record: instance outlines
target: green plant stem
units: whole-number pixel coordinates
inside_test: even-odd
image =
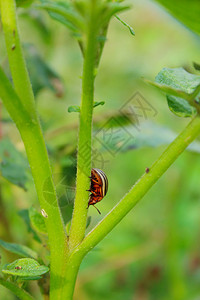
[[[66,283],[63,292],[64,292],[63,296],[65,300],[71,300],[73,296],[73,292],[77,274],[79,269],[80,264],[84,256],[102,240],[122,219],[142,198],[148,191],[158,180],[165,172],[170,166],[196,137],[200,134],[200,117],[196,116],[172,143],[168,147],[160,157],[150,168],[149,173],[145,173],[141,178],[125,196],[108,214],[84,239],[71,253],[69,257],[68,257],[66,278]]]
[[[50,294],[52,299],[57,299],[57,293],[62,287],[62,275],[64,268],[67,249],[66,235],[57,201],[55,189],[53,182],[51,168],[39,121],[36,112],[35,105],[33,101],[33,95],[31,86],[22,52],[18,31],[14,0],[1,1],[1,12],[2,20],[6,42],[10,67],[16,92],[14,90],[2,70],[0,68],[0,95],[8,111],[15,122],[18,128],[25,146],[26,151],[34,180],[41,208],[44,209],[48,217],[45,218],[49,240],[51,259],[51,264],[50,268],[51,274],[50,278],[51,282],[50,284],[51,288]],[[13,38],[15,42],[15,48],[12,48]]]
[[[10,282],[6,281],[4,281],[4,280],[0,278],[0,285],[1,285],[8,289],[16,295],[19,299],[24,300],[34,300],[34,298],[24,290],[20,288],[14,284]]]
[[[79,255],[76,255],[72,254],[74,255],[69,255],[66,264],[66,272],[64,276],[64,283],[62,291],[61,289],[61,294],[59,299],[64,300],[72,300],[73,298],[74,289],[76,281],[77,276],[81,262],[82,262],[83,256]]]
[[[65,263],[65,259],[67,250],[67,241],[64,226],[58,205],[49,162],[45,144],[43,138],[40,126],[37,124],[21,128],[20,132],[25,146],[27,155],[31,169],[35,184],[41,209],[44,209],[48,216],[49,217],[45,218],[49,240],[51,260],[50,272],[50,285],[51,289],[50,291],[51,299],[57,299],[57,293],[60,288],[62,288],[62,278],[63,268]]]
[[[52,178],[52,174],[44,141],[39,123],[30,119],[23,107],[23,106],[9,81],[0,68],[0,96],[4,103],[8,111],[15,122],[18,128],[25,146],[27,155],[31,169],[40,203],[41,209],[44,209],[49,218],[45,218],[49,239],[51,254],[51,287],[52,299],[55,299],[54,293],[57,293],[62,284],[61,278],[67,250],[67,245],[65,232],[57,202],[56,195]]]
[[[32,120],[29,114],[24,107],[16,93],[7,77],[6,76],[1,67],[0,68],[0,96],[4,103],[6,107],[17,127],[22,126],[25,121],[27,123],[26,124],[30,122],[34,122],[34,119]]]
[[[87,215],[87,209],[89,193],[86,191],[89,187],[90,182],[89,177],[91,173],[91,148],[92,126],[93,101],[94,91],[94,73],[96,50],[96,45],[95,14],[95,5],[96,1],[91,1],[90,10],[90,19],[88,23],[87,43],[84,60],[82,80],[82,95],[81,104],[80,119],[79,136],[78,147],[77,170],[77,174],[76,195],[71,228],[70,231],[69,248],[72,249],[76,246],[83,240],[85,232],[86,227]]]
[[[77,252],[83,256],[93,248],[113,229],[132,208],[138,203],[147,192],[158,180],[162,175],[187,147],[200,133],[200,117],[196,116],[172,143],[168,147],[160,157],[150,168],[149,172],[144,174],[132,188],[125,196],[105,217],[85,238],[82,242],[74,251],[75,253]]]
[[[1,13],[1,17],[4,31],[6,44],[8,57],[9,59],[9,64],[15,89],[26,110],[36,118],[36,112],[33,93],[25,61],[20,40],[18,27],[16,13],[16,5],[14,0],[0,0]]]

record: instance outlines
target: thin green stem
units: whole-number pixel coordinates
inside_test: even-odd
[[[158,180],[162,175],[187,147],[200,133],[200,117],[196,116],[188,125],[172,143],[168,147],[165,151],[155,163],[150,168],[149,172],[144,174],[141,178],[125,196],[111,211],[84,239],[71,253],[68,258],[67,264],[66,283],[63,289],[63,299],[67,300],[71,300],[73,296],[73,292],[77,274],[79,269],[80,264],[84,256],[102,240],[121,220],[142,198],[148,191]]]
[[[14,284],[10,282],[6,281],[4,281],[4,280],[0,278],[0,285],[1,285],[8,289],[16,295],[19,299],[24,300],[34,300],[34,298],[24,290],[20,288]]]
[[[96,40],[95,19],[95,5],[96,1],[91,1],[90,12],[90,19],[88,23],[87,43],[84,60],[82,80],[82,97],[81,102],[80,121],[79,136],[78,147],[77,170],[77,176],[76,193],[74,209],[70,234],[69,246],[71,250],[76,246],[83,240],[85,232],[86,226],[87,217],[88,193],[86,190],[89,188],[89,178],[91,171],[91,148],[92,126],[93,101],[94,91],[94,75],[95,61],[97,41]]]
[[[172,143],[168,147],[165,151],[155,163],[150,168],[149,172],[144,174],[141,178],[132,188],[125,196],[105,217],[85,238],[82,242],[74,251],[76,253],[83,256],[99,243],[124,217],[141,199],[147,192],[158,180],[162,175],[187,147],[200,133],[200,117],[196,116]]]
[[[0,0],[1,16],[5,38],[10,68],[15,89],[26,110],[33,116],[36,118],[36,112],[33,93],[25,61],[20,40],[18,27],[16,13],[16,5],[14,0]]]

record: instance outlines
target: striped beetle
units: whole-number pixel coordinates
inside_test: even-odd
[[[91,171],[91,177],[90,175],[91,183],[90,188],[91,189],[87,190],[91,192],[89,200],[88,207],[91,205],[92,205],[96,208],[100,215],[101,213],[94,205],[102,200],[106,194],[108,189],[108,181],[107,177],[103,171],[99,169],[95,168],[94,167]]]

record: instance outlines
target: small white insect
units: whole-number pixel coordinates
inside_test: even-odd
[[[44,218],[48,218],[48,216],[44,209],[43,210],[42,208],[41,213]]]

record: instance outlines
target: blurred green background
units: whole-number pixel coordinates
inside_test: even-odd
[[[133,300],[179,300],[183,299],[194,300],[200,299],[200,221],[199,217],[200,205],[200,175],[199,177],[200,161],[199,152],[185,151],[141,201],[101,243],[86,256],[82,264],[77,282],[74,299],[81,300],[120,299]],[[136,148],[112,153],[102,149],[103,161],[93,160],[94,167],[102,168],[108,176],[109,188],[107,196],[97,205],[103,215],[99,215],[92,206],[89,210],[91,221],[88,230],[97,224],[121,198],[164,150],[167,142],[187,125],[189,119],[181,119],[170,112],[164,95],[154,88],[145,84],[143,78],[153,79],[163,67],[183,67],[193,72],[192,62],[199,62],[200,38],[173,18],[158,5],[153,2],[144,0],[134,0],[132,9],[120,15],[122,19],[132,26],[135,32],[135,38],[118,20],[113,19],[109,27],[108,36],[96,81],[95,101],[105,101],[105,105],[95,108],[94,119],[99,129],[113,116],[118,116],[123,105],[137,92],[157,111],[156,115],[149,113],[146,120],[142,114],[138,119],[138,130],[132,129],[132,136],[145,136],[146,141]],[[34,81],[37,105],[55,177],[66,176],[65,186],[73,189],[75,182],[75,169],[74,164],[77,139],[78,113],[68,113],[68,106],[80,104],[82,61],[81,54],[76,41],[65,27],[49,18],[46,12],[19,8],[19,14],[21,37],[29,56],[29,71]],[[26,185],[27,191],[10,183],[1,176],[0,181],[0,238],[9,242],[22,243],[42,252],[42,246],[32,238],[33,234],[27,231],[26,224],[18,213],[33,206],[39,210],[37,198],[30,173]],[[8,137],[19,151],[25,154],[24,148],[17,130],[10,121],[7,113],[2,106],[1,139]],[[2,29],[0,35],[1,64],[8,70]],[[0,248],[2,266],[18,257]],[[30,59],[35,55],[36,50],[48,67],[40,69],[41,61],[37,64]],[[0,286],[0,299],[13,300],[14,296]],[[35,281],[29,285],[36,299],[40,300],[39,291]],[[158,142],[161,137],[165,140],[165,134],[159,127],[171,130],[166,142]],[[148,121],[149,131],[143,131],[144,123]],[[141,146],[145,143],[156,147]],[[65,210],[65,219],[69,218]],[[153,127],[152,122],[158,126]],[[73,209],[69,204],[68,209]]]

